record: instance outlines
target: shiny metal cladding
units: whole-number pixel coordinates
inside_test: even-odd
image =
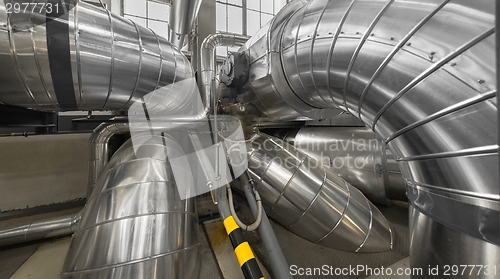
[[[253,139],[251,148],[249,148],[249,171],[256,184],[266,210],[269,216],[296,234],[308,240],[327,247],[354,252],[378,252],[390,250],[392,246],[392,235],[391,230],[385,218],[375,206],[358,190],[336,175],[325,169],[321,164],[285,142],[276,138],[264,135],[260,135]]]
[[[306,127],[298,129],[281,129],[271,134],[282,139],[319,162],[325,167],[358,189],[371,201],[375,203],[387,205],[393,200],[407,201],[405,183],[396,161],[392,153],[378,137],[369,129],[365,127]]]
[[[13,221],[0,226],[0,247],[13,245],[43,239],[61,236],[70,235],[74,232],[81,217],[81,212],[78,213],[70,214],[31,221]]]
[[[193,179],[188,168],[182,173],[186,178],[175,181],[169,158],[183,158],[182,148],[170,137],[152,136],[148,134],[144,137],[148,140],[135,151],[131,140],[124,144],[112,158],[101,175],[91,196],[88,201],[77,229],[73,237],[60,278],[166,278],[191,279],[198,278],[200,265],[200,260],[197,212],[194,199],[186,199],[179,195],[190,191],[179,191],[180,186],[190,190],[193,186]]]
[[[169,0],[171,3],[171,11],[169,17],[169,24],[171,31],[170,42],[179,49],[183,47],[186,36],[195,27],[195,23],[201,6],[202,0]]]
[[[116,15],[101,7],[80,1],[68,1],[66,12],[61,8],[59,14],[31,13],[6,13],[5,0],[0,0],[0,27],[0,53],[0,65],[6,70],[0,77],[0,103],[47,111],[102,110],[126,110],[134,102],[151,93],[148,98],[161,93],[167,99],[169,94],[173,94],[171,84],[193,77],[193,71],[188,59],[165,39],[156,35],[152,30],[139,26],[130,20]]]
[[[495,1],[437,0],[405,1],[399,0],[314,0],[310,1],[294,1],[280,12],[269,25],[247,43],[246,48],[251,62],[250,81],[243,88],[244,99],[255,104],[272,120],[290,120],[306,117],[312,119],[325,118],[324,110],[339,108],[357,116],[386,142],[399,164],[407,186],[407,195],[415,210],[424,214],[445,227],[463,234],[456,246],[466,247],[475,241],[493,244],[462,260],[461,264],[485,264],[481,259],[493,249],[500,255],[500,217],[497,127],[497,113],[495,59]],[[427,253],[413,249],[427,249],[426,246],[412,246],[412,262],[419,262],[421,266],[436,265],[432,257],[414,258]],[[443,246],[443,262],[451,261],[455,254],[449,246]],[[417,227],[413,227],[412,237]]]

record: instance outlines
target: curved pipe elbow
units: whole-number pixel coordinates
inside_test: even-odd
[[[392,151],[404,176],[408,197],[416,208],[447,227],[500,246],[498,176],[498,158],[496,89],[495,58],[495,1],[490,0],[479,3],[446,1],[374,1],[370,9],[363,8],[364,2],[351,0],[329,1],[312,0],[297,6],[285,6],[282,18],[275,18],[266,36],[253,40],[248,50],[254,53],[250,71],[254,77],[243,88],[259,109],[271,119],[292,120],[298,118],[323,119],[322,110],[340,108],[356,116],[380,136]],[[446,37],[438,30],[447,30]]]
[[[243,46],[249,37],[241,35],[229,33],[214,33],[206,37],[201,45],[201,51],[200,55],[201,65],[201,81],[203,85],[201,88],[201,93],[205,108],[208,108],[208,112],[213,112],[212,104],[214,96],[215,84],[216,54],[216,48],[220,46],[231,47],[238,47]]]

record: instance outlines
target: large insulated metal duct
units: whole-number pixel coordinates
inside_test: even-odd
[[[293,145],[302,152],[310,156],[321,163],[324,167],[330,170],[358,189],[372,202],[386,205],[390,204],[390,200],[407,201],[405,183],[396,161],[392,153],[378,137],[369,129],[365,127],[306,127],[295,129],[282,129],[271,131],[273,135]]]
[[[400,0],[321,0],[303,1],[297,0],[286,6],[270,23],[268,27],[247,43],[247,51],[251,60],[250,81],[243,87],[244,99],[254,103],[271,119],[294,119],[300,116],[319,119],[323,110],[339,107],[359,117],[387,143],[397,160],[405,178],[408,198],[415,208],[412,219],[424,214],[430,217],[428,222],[424,222],[427,232],[443,226],[462,235],[454,245],[462,249],[451,249],[449,245],[430,250],[421,243],[435,243],[447,238],[442,234],[416,234],[416,227],[412,228],[410,256],[412,266],[425,268],[436,265],[435,258],[441,258],[440,263],[454,264],[499,265],[498,258],[485,257],[488,253],[500,254],[500,207],[498,161],[496,80],[495,69],[495,1],[439,0],[406,1]],[[488,278],[483,272],[477,278]],[[428,253],[434,253],[437,257],[429,257]],[[473,249],[478,253],[468,254]]]
[[[175,158],[177,166],[184,155],[179,145],[169,136],[152,136],[146,133],[141,140],[142,134],[133,139],[145,142],[139,147],[135,146],[135,151],[131,140],[125,143],[114,155],[99,178],[97,185],[87,203],[76,231],[73,236],[60,278],[176,278],[180,279],[191,278],[198,278],[200,262],[197,212],[194,199],[182,197],[180,193],[188,193],[193,186],[193,179],[186,160],[186,170],[174,177],[183,176],[183,179],[174,179],[170,160]],[[180,192],[179,187],[186,187]]]
[[[53,4],[59,3],[59,9],[52,8],[52,13],[41,12],[31,12],[7,13],[5,5],[10,2],[0,0],[0,64],[5,71],[0,76],[0,103],[45,111],[108,110],[124,110],[149,93],[169,95],[169,85],[193,77],[193,71],[188,59],[165,39],[157,35],[151,30],[138,25],[130,20],[116,15],[101,7],[81,1],[58,1],[48,1]]]
[[[248,166],[250,174],[256,182],[256,187],[259,192],[268,215],[296,234],[317,244],[336,249],[354,252],[378,252],[390,250],[392,246],[392,233],[387,221],[382,214],[361,192],[341,178],[324,168],[321,164],[280,139],[261,134],[253,138],[249,150]]]

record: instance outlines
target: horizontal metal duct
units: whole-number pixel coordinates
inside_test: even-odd
[[[261,197],[267,214],[272,218],[296,234],[317,244],[336,249],[354,252],[380,252],[392,249],[392,233],[388,223],[380,211],[357,189],[338,176],[324,168],[321,164],[280,139],[261,134],[253,138],[248,151],[249,156],[248,161],[249,171],[252,177],[256,182],[256,187]]]
[[[188,59],[164,38],[160,37],[151,30],[138,25],[132,21],[116,15],[101,7],[80,1],[66,1],[64,7],[59,1],[60,8],[46,15],[45,10],[40,13],[7,13],[4,0],[0,0],[0,30],[0,65],[6,70],[0,77],[0,103],[45,111],[110,110],[125,110],[135,102],[150,93],[161,94],[167,98],[171,92],[171,84],[191,78],[194,74]]]

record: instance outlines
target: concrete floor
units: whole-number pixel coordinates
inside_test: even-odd
[[[8,262],[20,266],[11,277],[0,273],[0,278],[19,279],[41,279],[58,278],[59,271],[61,270],[71,239],[71,237],[61,239],[44,243],[25,246],[22,250],[27,251],[36,247],[36,251],[22,264],[19,263],[20,258],[11,258],[6,261],[2,261],[4,264]],[[227,239],[222,222],[217,221],[210,221],[204,224],[205,230],[212,233],[209,238],[213,253],[205,246],[206,251],[202,251],[204,264],[199,278],[207,278],[214,279],[219,278],[244,279],[241,269],[237,268],[238,264],[233,252],[230,242],[226,241]],[[395,270],[399,268],[409,268],[409,258],[407,257],[387,267]],[[215,260],[213,254],[219,263],[219,267],[222,277],[220,276],[215,268],[210,268],[210,265],[215,265]],[[369,279],[383,279],[389,277],[381,275],[377,276],[375,275],[366,278]],[[261,263],[260,265],[266,279],[271,277]],[[410,279],[410,276],[390,276],[393,278]],[[202,234],[202,242],[206,242],[205,233]],[[2,258],[2,252],[0,252],[0,258]],[[310,275],[309,278],[314,278]],[[3,268],[1,270],[7,270]]]
[[[275,222],[271,222],[288,262],[303,267],[319,267],[326,265],[343,268],[352,265],[364,265],[371,268],[389,267],[393,269],[409,267],[408,250],[409,246],[408,231],[408,220],[407,207],[396,206],[380,208],[390,223],[395,235],[394,250],[382,253],[358,254],[339,251],[315,245],[293,234]],[[16,246],[0,251],[0,279],[56,279],[62,267],[71,238],[67,237],[61,239]],[[239,279],[243,277],[232,248],[221,221],[216,219],[200,224],[200,231],[202,247],[201,252],[203,260],[201,270],[200,278],[215,279],[222,278]],[[273,278],[271,270],[261,240],[256,232],[245,232],[246,237],[252,248],[261,267],[265,274],[265,278]],[[239,213],[242,220],[250,221],[252,217],[245,202],[241,197],[236,197],[240,206]],[[366,278],[370,279],[397,278],[406,279],[410,276],[369,276],[365,273],[361,273],[354,276],[335,276],[335,278]],[[323,276],[296,276],[293,278],[326,278]]]
[[[45,243],[39,246],[36,252],[30,257],[26,261],[9,279],[41,279],[58,278],[59,273],[62,269],[66,254],[68,250],[71,240],[70,236],[56,241]]]

